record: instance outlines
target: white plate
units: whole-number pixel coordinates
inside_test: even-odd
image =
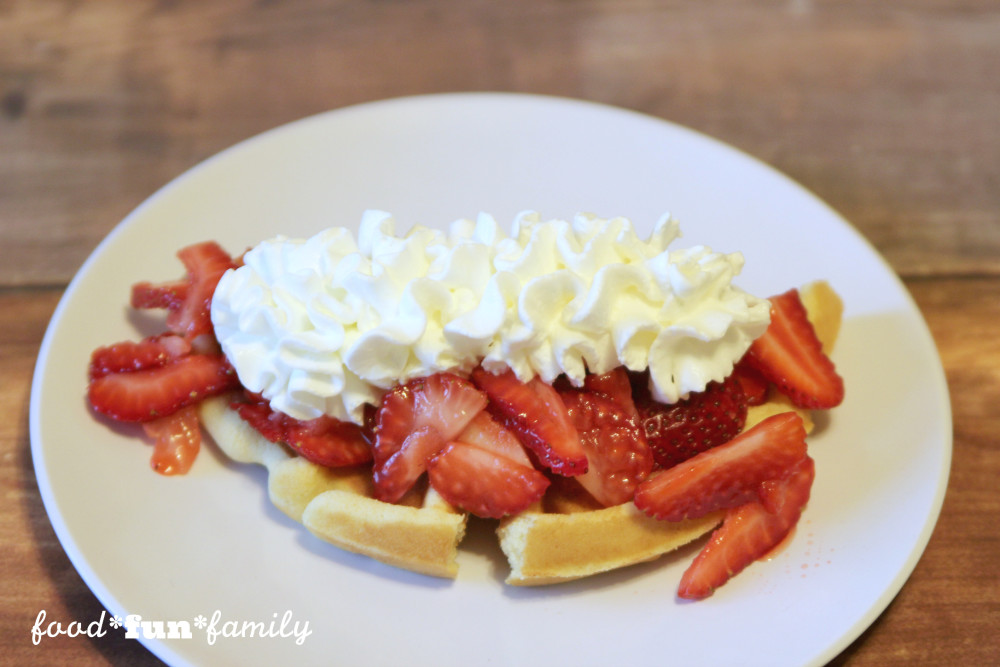
[[[624,664],[820,664],[834,657],[871,623],[903,585],[927,543],[943,500],[950,465],[951,423],[943,371],[924,321],[894,273],[854,229],[811,194],[760,162],[692,131],[627,111],[576,101],[515,95],[470,94],[408,98],[344,109],[297,122],[240,144],[188,172],[151,197],[112,232],[83,266],[59,304],[41,348],[30,404],[32,450],[41,493],[57,534],[75,566],[111,614],[137,613],[147,620],[188,620],[220,610],[223,620],[272,622],[290,610],[293,621],[308,621],[312,633],[300,646],[291,638],[224,638],[209,646],[205,632],[192,626],[193,638],[144,642],[159,657],[174,664]],[[747,256],[740,285],[763,296],[818,278],[827,278],[846,301],[846,319],[834,358],[848,385],[847,399],[810,443],[818,470],[813,497],[792,542],[772,560],[755,564],[706,601],[686,605],[675,600],[676,584],[693,551],[582,582],[534,590],[505,588],[502,557],[488,532],[474,533],[461,557],[458,581],[446,582],[396,570],[321,543],[268,504],[262,469],[230,464],[208,449],[187,477],[165,479],[148,470],[149,449],[131,428],[112,429],[92,417],[84,401],[85,369],[92,348],[154,331],[152,323],[127,311],[129,288],[136,280],[172,280],[183,272],[173,253],[187,243],[214,238],[234,252],[275,234],[306,235],[328,225],[355,225],[366,207],[392,211],[401,223],[443,224],[487,210],[505,221],[528,207],[555,218],[586,210],[603,216],[624,215],[648,227],[667,209],[682,221],[683,245],[703,243]]]

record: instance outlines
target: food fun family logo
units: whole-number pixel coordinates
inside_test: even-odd
[[[99,618],[86,624],[80,621],[72,621],[65,625],[59,621],[47,621],[47,613],[44,609],[39,611],[31,631],[33,643],[37,646],[46,638],[86,636],[92,638],[105,636],[109,630],[125,629],[125,638],[136,639],[194,639],[202,634],[209,645],[214,645],[219,638],[258,639],[288,639],[301,646],[312,633],[308,621],[295,620],[291,611],[285,611],[280,617],[276,611],[268,621],[256,621],[224,619],[221,610],[215,610],[209,618],[200,614],[191,621],[183,620],[148,620],[137,614],[130,614],[123,617],[102,611]]]

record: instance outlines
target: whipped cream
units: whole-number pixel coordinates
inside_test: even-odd
[[[548,383],[564,373],[574,385],[581,385],[586,372],[604,373],[622,364],[631,370],[650,369],[650,387],[656,399],[670,403],[729,375],[734,364],[769,324],[769,304],[732,285],[744,262],[740,253],[719,254],[704,246],[670,251],[667,247],[680,235],[677,222],[665,214],[645,241],[639,238],[630,220],[579,214],[572,221],[542,220],[536,212],[518,214],[508,236],[490,215],[453,222],[447,232],[417,225],[400,237],[391,214],[369,210],[362,217],[357,237],[344,228],[330,228],[308,239],[276,238],[262,243],[245,254],[243,267],[225,273],[215,292],[211,312],[216,336],[246,389],[262,394],[275,409],[302,420],[326,414],[361,424],[366,402],[377,406],[384,391],[410,379],[444,371],[467,373],[480,363],[489,370],[512,369],[522,381],[538,376]]]

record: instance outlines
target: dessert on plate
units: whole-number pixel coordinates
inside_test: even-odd
[[[677,222],[665,215],[644,240],[627,219],[578,215],[569,221],[545,220],[531,212],[518,215],[508,235],[490,215],[454,222],[447,231],[417,226],[400,236],[389,213],[368,211],[357,233],[331,227],[308,239],[274,238],[234,259],[212,241],[184,248],[178,254],[188,273],[181,281],[133,286],[132,306],[167,310],[164,334],[100,348],[91,357],[88,397],[94,410],[115,420],[138,422],[154,442],[152,466],[165,475],[186,472],[200,447],[202,425],[227,457],[266,466],[272,502],[323,540],[399,567],[446,578],[457,575],[456,556],[468,519],[496,521],[499,543],[511,566],[508,584],[537,585],[566,581],[652,559],[713,531],[680,582],[679,596],[700,599],[786,539],[807,503],[815,469],[806,444],[812,413],[839,405],[845,388],[829,356],[841,322],[841,301],[829,286],[819,281],[763,300],[734,286],[743,256],[717,253],[706,247],[669,248],[679,235]]]

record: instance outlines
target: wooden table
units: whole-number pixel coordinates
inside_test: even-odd
[[[810,188],[854,223],[900,274],[926,316],[938,344],[953,398],[955,444],[950,487],[936,531],[913,575],[883,615],[834,662],[849,665],[996,664],[1000,659],[1000,550],[997,535],[1000,416],[1000,220],[1000,6],[985,0],[903,0],[892,2],[786,0],[782,2],[531,1],[297,2],[122,0],[0,0],[0,396],[0,407],[12,418],[0,424],[0,469],[4,505],[0,517],[0,655],[16,664],[142,664],[156,661],[135,641],[112,637],[51,639],[34,648],[29,631],[40,608],[58,620],[96,619],[103,608],[71,566],[53,532],[39,497],[29,448],[28,409],[32,368],[46,324],[70,278],[107,232],[155,189],[202,159],[250,135],[305,115],[354,103],[409,94],[466,90],[520,91],[572,96],[631,108],[696,128],[769,162]]]

